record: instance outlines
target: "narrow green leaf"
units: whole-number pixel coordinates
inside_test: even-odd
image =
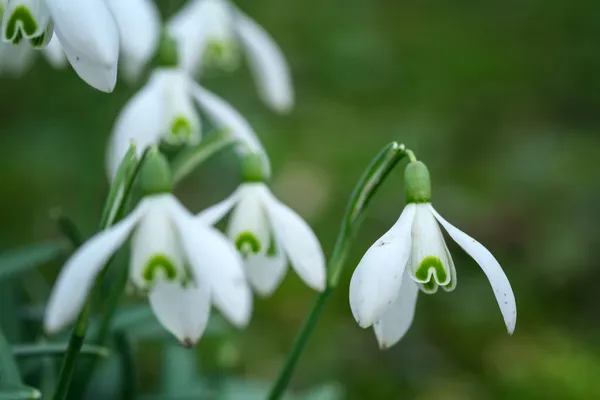
[[[120,361],[122,374],[120,395],[122,399],[135,399],[137,396],[138,379],[134,353],[133,349],[127,334],[123,331],[118,331],[113,335],[114,337],[115,347]]]
[[[124,187],[126,184],[138,163],[135,144],[133,142],[123,158],[114,178],[113,183],[110,188],[108,196],[104,206],[101,218],[100,226],[106,226],[109,220],[113,220],[119,207],[122,198],[124,194]]]
[[[0,384],[0,400],[22,400],[39,399],[43,396],[39,390],[20,384]]]
[[[68,251],[68,244],[59,242],[44,243],[31,245],[16,249],[5,251],[0,254],[0,280],[6,279],[15,275],[26,272],[43,264],[53,260],[64,254]]]
[[[36,389],[23,385],[18,367],[11,353],[11,347],[2,331],[0,329],[0,400],[4,400],[37,399],[41,398],[41,393]]]
[[[40,343],[38,344],[20,344],[11,346],[13,356],[18,358],[41,357],[47,356],[62,357],[67,350],[68,344],[66,343]],[[82,355],[106,357],[110,354],[110,350],[105,347],[84,344],[79,352]]]
[[[180,152],[172,163],[173,181],[175,185],[179,182],[201,164],[211,157],[219,152],[232,147],[241,142],[233,135],[226,131],[218,131],[205,138],[196,146],[187,148]]]

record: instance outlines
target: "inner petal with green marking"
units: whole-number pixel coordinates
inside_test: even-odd
[[[7,22],[3,33],[4,39],[12,42],[17,45],[21,40],[23,36],[28,37],[32,37],[35,35],[38,28],[38,23],[32,13],[26,5],[19,5],[12,10]]]
[[[208,41],[205,51],[205,62],[207,67],[216,69],[218,68],[228,70],[233,70],[237,68],[239,64],[239,50],[237,44],[230,40],[213,40]]]
[[[143,274],[144,280],[152,284],[157,278],[161,278],[170,281],[174,281],[178,278],[177,273],[177,268],[173,262],[164,254],[154,254],[148,261],[144,269]]]
[[[452,286],[452,275],[439,257],[431,256],[427,256],[421,260],[414,274],[414,279],[419,283],[422,290],[426,293],[436,293],[438,286],[447,287]]]
[[[235,244],[238,250],[242,255],[246,256],[250,254],[258,254],[263,247],[259,239],[252,232],[246,231],[239,234],[235,240]]]

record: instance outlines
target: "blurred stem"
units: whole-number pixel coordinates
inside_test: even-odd
[[[127,179],[123,181],[119,180],[115,181],[112,186],[104,210],[116,210],[116,212],[105,217],[104,212],[100,226],[100,231],[104,230],[122,218],[124,214],[126,205],[135,180],[148,153],[147,148],[131,171],[131,159],[126,158],[122,163],[117,174],[126,174]],[[88,318],[90,311],[90,298],[93,296],[88,296],[88,300],[78,316],[74,329],[70,337],[68,347],[63,360],[59,376],[59,380],[56,391],[53,397],[54,400],[65,400],[70,386],[77,356],[81,349],[87,329]],[[109,261],[103,268],[97,278],[92,293],[105,274]],[[74,236],[70,238],[75,246],[79,247],[82,243],[81,237]],[[114,190],[114,186],[121,186],[123,183],[123,196],[113,194],[121,190]],[[118,205],[111,204],[112,201]]]
[[[14,384],[18,384],[22,383],[18,367],[14,359],[12,354],[12,350],[3,332],[0,328],[0,382],[5,383]]]
[[[39,357],[56,356],[62,356],[66,351],[68,345],[61,343],[38,343],[36,344],[30,344],[16,345],[12,346],[12,353],[14,357],[19,358]],[[99,357],[107,357],[109,354],[109,350],[103,347],[88,345],[83,345],[80,351],[80,354]]]
[[[412,151],[405,149],[404,145],[393,142],[383,148],[371,162],[363,174],[354,190],[347,207],[333,252],[328,265],[327,287],[324,291],[318,294],[311,310],[304,322],[293,344],[292,349],[269,395],[269,400],[276,400],[282,397],[293,375],[294,370],[305,347],[323,311],[326,302],[338,283],[345,263],[349,247],[356,232],[365,214],[366,207],[388,175],[401,159],[407,156],[411,159],[415,157]]]

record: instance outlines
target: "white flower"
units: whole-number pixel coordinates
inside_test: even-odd
[[[148,292],[149,301],[160,323],[185,345],[192,346],[203,333],[208,319],[211,303],[215,304],[228,319],[238,326],[245,326],[250,318],[252,297],[244,276],[241,258],[226,237],[214,229],[198,223],[186,209],[170,194],[160,194],[145,197],[132,213],[119,223],[97,234],[83,245],[67,262],[60,274],[49,301],[45,317],[45,329],[49,332],[56,332],[73,320],[82,307],[98,274],[108,260],[127,240],[132,233],[130,271],[130,281],[135,287]]]
[[[288,262],[309,287],[320,291],[325,289],[326,273],[324,255],[318,240],[308,224],[292,210],[277,199],[263,182],[253,182],[242,184],[230,197],[200,213],[197,218],[205,224],[214,224],[223,218],[231,211],[228,230],[228,235],[245,257],[246,274],[250,282],[257,292],[262,295],[270,295],[279,285],[285,274]]]
[[[454,290],[457,282],[455,268],[438,223],[442,225],[455,242],[460,246],[478,263],[489,280],[503,316],[509,334],[513,333],[516,322],[516,305],[514,295],[509,282],[499,263],[484,246],[449,223],[436,212],[430,203],[415,204],[411,203],[406,206],[397,223],[368,250],[354,272],[350,285],[350,304],[354,317],[362,328],[373,326],[381,348],[388,348],[398,342],[408,330],[413,319],[419,289],[426,293],[435,293],[440,285],[446,291]]]
[[[163,141],[176,145],[198,143],[201,137],[201,121],[195,105],[199,107],[217,128],[227,130],[245,142],[250,149],[264,154],[263,148],[249,124],[236,110],[222,99],[197,85],[185,71],[175,68],[161,68],[153,71],[149,81],[125,106],[116,121],[107,151],[107,168],[110,178],[114,177],[116,171],[132,140],[136,142],[136,148],[140,155],[146,147]]]
[[[5,43],[0,41],[0,74],[5,73],[15,76],[19,76],[27,71],[36,57],[37,51],[31,48],[28,44],[23,42],[17,45]],[[55,68],[64,68],[67,64],[66,56],[56,36],[53,36],[48,45],[42,49],[42,53],[50,64]]]
[[[169,33],[178,43],[180,65],[191,73],[195,73],[205,67],[217,66],[227,69],[234,69],[238,63],[238,47],[242,47],[246,53],[250,67],[255,77],[261,98],[276,111],[285,112],[293,108],[294,96],[289,69],[281,50],[267,32],[252,19],[243,13],[227,0],[192,0],[169,21],[167,27]]]
[[[42,48],[49,44],[54,32],[59,39],[67,58],[79,76],[88,84],[101,91],[111,92],[115,86],[119,47],[118,31],[113,17],[104,0],[2,0],[6,6],[2,21],[2,38],[4,42],[16,44],[27,43],[33,48]]]
[[[119,30],[121,58],[121,69],[126,79],[132,82],[138,79],[144,67],[154,55],[160,39],[161,21],[160,15],[154,0],[106,0],[107,4],[113,15]]]

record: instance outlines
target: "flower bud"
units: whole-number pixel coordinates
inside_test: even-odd
[[[413,161],[406,166],[404,174],[404,180],[405,198],[407,203],[429,203],[431,200],[431,182],[429,172],[425,164],[420,161]]]
[[[242,178],[243,182],[264,182],[268,179],[264,171],[264,161],[263,157],[259,154],[255,152],[249,152],[244,154],[241,162],[241,170]]]
[[[151,195],[163,193],[170,193],[173,187],[172,172],[168,161],[164,155],[154,146],[149,152],[143,161],[139,176],[140,187],[144,195]]]

